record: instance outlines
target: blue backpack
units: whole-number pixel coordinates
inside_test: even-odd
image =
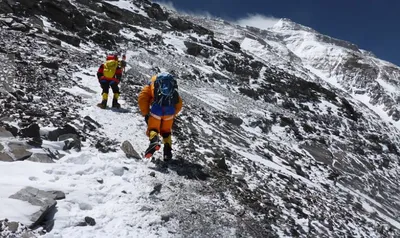
[[[173,106],[178,103],[177,83],[173,76],[171,74],[165,73],[161,73],[159,74],[158,74],[156,79],[154,82],[154,104],[157,104],[164,107]]]

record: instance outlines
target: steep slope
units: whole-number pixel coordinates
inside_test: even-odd
[[[273,31],[281,38],[287,47],[299,57],[301,58],[304,66],[316,72],[331,83],[337,83],[356,98],[362,101],[372,109],[381,112],[383,119],[391,121],[399,128],[399,92],[400,68],[390,63],[379,59],[369,52],[360,49],[355,45],[351,43],[329,37],[307,29],[296,28],[294,23],[289,20],[282,20],[273,27]]]
[[[66,199],[58,201],[54,229],[44,226],[50,233],[46,236],[73,237],[336,237],[350,236],[371,237],[395,237],[400,235],[399,215],[400,211],[398,182],[399,176],[400,138],[395,116],[398,104],[395,99],[398,79],[398,68],[357,49],[354,45],[321,35],[309,28],[284,20],[268,31],[254,28],[244,28],[221,20],[179,15],[147,1],[103,1],[77,0],[73,1],[38,1],[0,2],[1,16],[1,50],[6,70],[2,71],[1,112],[1,126],[18,136],[1,138],[1,153],[16,158],[10,147],[10,141],[27,141],[44,154],[51,154],[56,163],[42,166],[27,161],[1,164],[0,171],[8,175],[0,178],[0,185],[8,187],[0,196],[13,205],[16,201],[8,196],[27,185],[46,190],[60,190],[66,192]],[[145,124],[137,109],[137,94],[144,83],[154,74],[163,70],[174,71],[185,106],[174,127],[174,161],[167,165],[155,158],[152,162],[127,159],[118,146],[125,140],[129,140],[140,154],[146,146]],[[95,78],[96,69],[107,51],[127,52],[129,67],[121,85],[123,102],[128,113],[101,110],[92,106],[99,100],[99,87]],[[81,142],[81,147],[63,146],[65,141],[53,136],[55,128],[75,134]],[[93,217],[98,223],[93,227],[79,227],[85,215]],[[390,118],[378,113],[372,105],[381,105],[387,102]],[[362,93],[377,100],[370,103],[358,100]],[[32,136],[25,128],[41,128]],[[8,182],[13,173],[18,183]],[[30,155],[19,160],[31,159]]]

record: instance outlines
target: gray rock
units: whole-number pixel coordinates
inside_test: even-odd
[[[87,216],[85,217],[85,221],[88,225],[92,226],[96,225],[95,219],[91,217]]]
[[[7,130],[3,127],[0,127],[0,138],[9,137],[14,137],[12,133]]]
[[[192,42],[186,41],[184,41],[184,44],[187,48],[187,53],[191,55],[196,56],[200,55],[201,51],[203,50],[203,46],[200,45]]]
[[[80,38],[72,35],[62,33],[62,32],[51,30],[49,30],[49,34],[55,37],[60,40],[77,47],[79,47],[81,41]]]
[[[38,124],[36,123],[32,123],[32,124],[28,126],[25,128],[21,129],[21,133],[26,137],[40,137],[40,128]]]
[[[150,211],[155,210],[151,207],[147,206],[143,206],[138,210],[141,211]]]
[[[10,125],[5,125],[5,126],[4,128],[14,136],[12,137],[16,137],[18,134],[18,128]],[[9,120],[12,121],[12,120],[13,119]],[[8,137],[10,136],[5,136]],[[4,122],[4,119],[3,120]]]
[[[46,62],[48,61],[44,61],[40,63],[42,64],[41,65],[47,68],[58,70],[59,68],[59,63],[56,61],[52,61]]]
[[[52,227],[52,223],[55,212],[55,207],[57,203],[55,199],[57,195],[52,192],[45,191],[41,190],[31,187],[27,187],[8,197],[10,198],[16,199],[28,202],[32,205],[40,207],[38,211],[31,215],[32,224],[30,224],[30,228],[35,228],[41,224],[45,224],[48,226]]]
[[[174,214],[170,213],[169,214],[165,214],[161,215],[161,220],[165,222],[168,222],[173,216],[174,218]]]
[[[121,150],[125,153],[128,158],[132,158],[141,159],[141,157],[133,147],[131,143],[128,141],[124,141],[121,146]]]
[[[27,149],[31,149],[32,147],[24,143],[18,142],[11,142],[7,145],[10,149],[10,151],[16,160],[24,160],[30,157],[33,153],[28,151],[27,150]]]
[[[168,13],[165,13],[162,9],[159,4],[155,3],[152,3],[151,7],[145,10],[150,18],[155,18],[157,20],[164,21],[168,19]]]
[[[240,126],[243,122],[243,120],[239,118],[232,115],[230,115],[224,118],[227,122],[228,122],[236,126]]]
[[[314,159],[320,162],[324,163],[328,165],[332,165],[333,159],[334,159],[332,153],[328,150],[327,146],[326,146],[322,144],[314,143],[310,145],[306,144],[301,145],[300,148],[304,149],[314,157]]]
[[[0,142],[0,150],[1,152],[4,148],[4,147]]]
[[[16,23],[12,23],[11,25],[11,29],[21,31],[26,31],[30,29],[24,24],[15,22]]]
[[[241,47],[239,42],[233,40],[229,42],[232,46],[232,48],[236,51],[240,51]]]
[[[33,162],[46,163],[54,163],[54,162],[50,156],[46,154],[38,153],[34,153],[32,156],[27,159],[28,160]]]
[[[155,172],[153,170],[152,173],[151,171],[149,175],[153,177],[155,177]]]
[[[56,200],[61,200],[66,198],[66,196],[64,192],[60,191],[52,191],[52,193],[53,193],[55,197],[53,198]]]
[[[9,232],[10,231],[14,233],[18,230],[19,224],[18,222],[9,222],[8,225]]]
[[[156,184],[154,187],[153,191],[149,193],[151,194],[149,195],[152,195],[160,193],[162,186],[163,185],[159,183],[160,184]]]
[[[87,226],[87,223],[85,222],[80,222],[75,226]]]
[[[12,162],[14,161],[13,158],[6,153],[0,152],[0,161],[5,162]]]
[[[42,144],[43,144],[43,140],[39,137],[33,137],[35,138],[31,138],[26,141],[28,145],[30,145],[37,148],[41,148]]]
[[[11,24],[13,21],[13,19],[11,18],[0,18],[0,22],[3,22],[7,24]]]
[[[80,152],[81,148],[81,141],[78,136],[78,135],[70,133],[69,134],[65,134],[61,135],[58,137],[58,141],[64,141],[65,143],[63,150],[68,150],[73,148]]]
[[[47,136],[50,141],[55,141],[59,140],[60,136],[68,134],[73,134],[77,135],[79,134],[76,129],[76,128],[68,124],[63,127],[64,128],[59,128],[53,131],[50,131]]]
[[[212,35],[213,35],[213,32],[199,25],[193,23],[189,21],[182,18],[173,16],[168,18],[168,21],[174,29],[181,31],[193,30],[195,32],[201,35],[207,35],[205,34]]]
[[[217,167],[223,170],[229,170],[228,166],[227,166],[225,157],[221,157],[223,158],[215,158],[214,157],[213,162],[216,163]]]

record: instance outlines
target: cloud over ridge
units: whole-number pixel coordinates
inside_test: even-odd
[[[234,23],[242,26],[249,26],[256,27],[262,29],[267,29],[275,25],[280,19],[272,16],[267,16],[260,14],[248,14],[248,16],[246,17],[241,18],[235,21]]]
[[[267,29],[271,27],[277,23],[280,19],[272,16],[267,16],[260,14],[257,13],[253,14],[249,14],[245,17],[240,18],[236,20],[234,19],[224,19],[232,23],[243,26],[249,26],[256,27],[262,29]],[[178,8],[174,5],[172,1],[157,1],[157,3],[166,8],[180,13],[189,15],[193,16],[211,18],[218,18],[206,11],[193,11],[183,10]]]

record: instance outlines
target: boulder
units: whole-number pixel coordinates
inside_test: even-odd
[[[9,131],[5,128],[4,127],[0,127],[0,138],[10,137],[14,137],[14,135]]]
[[[53,159],[48,155],[43,153],[34,153],[32,156],[27,159],[28,160],[33,162],[46,163],[54,163]]]
[[[72,126],[68,124],[62,128],[59,128],[53,131],[49,132],[47,136],[50,141],[58,141],[58,138],[62,135],[68,134],[72,134],[79,135],[75,127]]]
[[[50,231],[54,224],[54,215],[56,211],[56,207],[57,201],[56,203],[55,199],[60,196],[56,193],[47,191],[40,190],[36,188],[30,187],[26,187],[14,194],[9,197],[10,198],[16,199],[28,202],[32,205],[40,207],[38,211],[32,214],[31,218],[32,224],[29,225],[29,227],[34,229],[40,226],[43,226],[45,230]]]
[[[66,196],[64,192],[60,191],[52,191],[50,192],[54,195],[54,199],[56,200],[60,200],[65,199]]]
[[[33,231],[27,227],[23,224],[15,221],[10,221],[7,219],[3,219],[5,220],[0,220],[0,237],[9,238],[32,238],[40,236],[38,231]]]
[[[150,23],[149,18],[146,17],[140,14],[135,13],[125,9],[122,9],[118,7],[104,1],[102,3],[103,8],[102,9],[105,14],[109,17],[115,20],[124,22],[133,25],[138,25],[140,26],[149,28],[150,27]]]
[[[74,46],[79,47],[81,42],[81,39],[79,37],[72,35],[63,33],[58,31],[50,30],[49,29],[49,34],[52,36],[56,37],[58,39]]]
[[[81,146],[82,146],[80,138],[75,134],[63,134],[58,137],[58,141],[64,141],[65,145],[64,144],[63,150],[69,150],[73,148],[79,151],[81,150]]]
[[[162,214],[161,216],[161,220],[165,222],[167,222],[176,215],[172,213],[168,213],[166,214]]]
[[[110,34],[106,31],[100,31],[102,32],[98,32],[92,35],[90,38],[93,42],[103,46],[105,47],[109,47],[117,45],[116,44],[116,38],[115,36]]]
[[[229,42],[231,46],[234,51],[240,51],[241,49],[240,43],[236,41],[232,40]]]
[[[327,165],[332,165],[334,158],[332,154],[329,150],[329,148],[325,145],[317,143],[312,143],[314,144],[304,144],[299,147],[307,151],[314,159]]]
[[[149,17],[160,21],[164,21],[168,19],[168,13],[164,12],[160,6],[160,5],[156,3],[152,3],[151,6],[152,7],[147,8],[146,11]]]
[[[38,124],[37,123],[33,123],[28,126],[22,129],[21,130],[22,135],[25,137],[30,137],[32,138],[37,137],[35,138],[40,137],[40,128]]]
[[[212,39],[211,42],[212,42],[212,46],[218,49],[223,50],[224,48],[222,43],[214,39]]]
[[[84,119],[84,125],[83,130],[86,131],[86,130],[93,131],[97,130],[97,129],[102,127],[101,124],[100,124],[96,121],[90,117],[89,116],[85,116]]]
[[[240,118],[236,117],[232,115],[228,115],[230,116],[226,116],[224,119],[228,122],[236,126],[240,126],[243,122],[244,121]]]
[[[141,159],[141,157],[133,147],[131,143],[128,141],[124,141],[121,146],[121,150],[126,154],[127,158],[132,158]]]
[[[6,153],[2,152],[0,152],[0,161],[5,162],[12,162],[14,161],[12,157]]]
[[[25,143],[19,142],[11,142],[7,144],[10,149],[10,153],[14,156],[15,160],[24,160],[28,158],[32,155],[32,152],[30,152],[27,150],[33,148]]]
[[[35,147],[40,148],[42,146],[43,140],[39,137],[35,137],[33,138],[32,138],[28,140],[27,139],[27,144],[32,146]]]
[[[22,31],[24,32],[29,31],[29,27],[24,24],[15,22],[11,24],[11,29],[13,30]]]
[[[157,183],[154,187],[152,191],[151,190],[150,195],[152,195],[159,194],[161,191],[162,185],[161,183]]]
[[[45,0],[40,2],[39,7],[43,15],[56,22],[62,25],[71,31],[78,31],[86,27],[87,23],[85,16],[72,4],[68,1],[59,1]]]
[[[184,44],[187,48],[187,53],[191,55],[196,56],[200,55],[202,50],[203,50],[203,46],[200,45],[192,42],[186,41],[184,41]]]
[[[59,70],[57,69],[59,69],[59,65],[57,61],[42,61],[40,64],[45,67],[51,69]]]
[[[185,31],[191,29],[192,29],[192,23],[188,21],[178,17],[171,17],[167,19],[169,20],[168,21],[171,25],[173,27],[177,30],[181,31]]]
[[[115,141],[110,140],[106,138],[101,138],[103,139],[100,139],[96,142],[95,147],[96,148],[101,152],[104,153],[111,152],[115,152],[118,150],[115,147]]]
[[[87,216],[86,216],[84,220],[85,220],[85,221],[88,225],[92,226],[96,225],[95,219],[91,217]]]
[[[15,127],[10,125],[5,125],[5,129],[13,135],[14,137],[18,135],[18,128]],[[0,138],[1,136],[1,126],[0,128]],[[9,137],[7,133],[5,137]]]
[[[200,35],[213,35],[215,34],[211,31],[199,25],[197,25],[189,21],[182,18],[173,16],[168,18],[168,22],[170,23],[173,28],[179,31],[183,31],[192,30]]]
[[[18,230],[19,224],[18,222],[9,222],[8,225],[8,229],[12,232],[14,233]]]

